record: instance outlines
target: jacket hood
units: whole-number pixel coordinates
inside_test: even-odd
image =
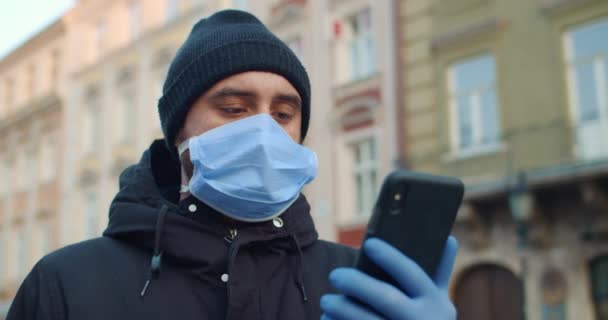
[[[133,244],[156,255],[162,253],[175,263],[195,266],[200,269],[218,262],[226,253],[226,237],[230,229],[238,229],[238,246],[242,247],[253,243],[274,242],[278,239],[291,239],[297,243],[298,250],[312,244],[318,237],[310,212],[310,208],[304,196],[300,195],[297,201],[280,216],[283,224],[279,229],[270,221],[255,223],[228,222],[222,214],[201,203],[196,219],[187,216],[187,212],[178,205],[180,177],[180,165],[167,148],[163,140],[156,140],[143,154],[139,163],[125,169],[119,179],[119,190],[110,207],[108,226],[103,235]]]

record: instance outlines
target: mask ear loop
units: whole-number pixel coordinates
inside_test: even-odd
[[[184,155],[182,154],[189,149],[189,145],[190,141],[191,138],[189,138],[187,139],[181,143],[180,144],[178,147],[178,154],[180,158]]]
[[[189,138],[184,141],[178,146],[178,154],[180,158],[181,159],[185,151],[186,152],[189,148],[190,138]],[[189,193],[190,191],[190,189],[188,185],[180,185],[180,193]]]

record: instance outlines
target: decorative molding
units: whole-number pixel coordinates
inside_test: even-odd
[[[338,107],[343,104],[349,100],[355,99],[359,97],[363,94],[370,92],[377,92],[378,100],[381,95],[379,94],[381,86],[382,74],[377,72],[372,75],[366,78],[354,81],[335,87],[334,88],[332,93],[335,106]]]
[[[96,183],[99,177],[98,178],[99,165],[98,160],[96,156],[92,154],[90,154],[81,159],[80,164],[79,182],[82,187],[90,186]]]
[[[66,27],[62,17],[57,19],[50,25],[32,37],[23,44],[5,56],[0,58],[0,71],[13,66],[21,60],[28,56],[37,54],[39,48],[46,47],[52,40],[50,39],[59,39],[65,35]]]
[[[134,80],[136,69],[135,71],[135,66],[131,64],[129,64],[119,69],[118,73],[116,77],[116,83],[119,84],[127,84]]]
[[[596,0],[542,0],[541,7],[540,11],[544,14],[549,15],[554,15],[573,10],[574,9],[583,5],[588,4]]]
[[[63,104],[62,100],[56,91],[53,90],[49,93],[36,98],[17,108],[18,112],[9,115],[0,121],[0,132],[5,130],[10,127],[23,121],[29,121],[33,118],[41,113],[60,109]]]
[[[491,243],[490,230],[483,222],[480,215],[479,210],[475,205],[469,202],[465,202],[461,206],[456,216],[455,227],[462,229],[464,235],[460,237],[468,246],[474,250],[480,250],[488,247]]]
[[[157,52],[154,57],[151,65],[155,68],[163,68],[168,66],[172,60],[175,54],[175,50],[171,47],[167,46],[157,51]]]
[[[508,23],[495,17],[491,17],[477,22],[461,28],[435,36],[431,40],[431,50],[435,51],[444,49],[470,40],[479,37],[496,33],[505,28],[508,24]]]
[[[307,0],[279,0],[271,9],[271,13],[268,25],[273,28],[275,28],[289,21],[292,21],[302,15],[307,3]]]

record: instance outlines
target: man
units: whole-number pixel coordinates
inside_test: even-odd
[[[24,281],[9,311],[8,319],[423,319],[455,319],[454,308],[446,293],[457,245],[453,238],[448,241],[442,263],[435,279],[429,278],[416,264],[387,244],[377,239],[366,241],[363,250],[399,282],[400,289],[352,269],[356,250],[318,239],[305,197],[300,194],[302,187],[316,177],[317,156],[301,144],[307,132],[310,113],[310,84],[305,70],[292,51],[269,31],[253,16],[244,12],[230,10],[217,13],[197,23],[171,64],[158,107],[165,139],[153,143],[137,164],[125,170],[120,177],[120,189],[110,208],[109,224],[102,237],[66,247],[41,259]]]

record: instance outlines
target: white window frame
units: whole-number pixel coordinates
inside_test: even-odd
[[[119,103],[117,104],[118,110],[116,110],[117,119],[116,123],[118,126],[116,132],[116,140],[117,144],[127,144],[133,142],[134,138],[133,135],[136,131],[137,119],[137,96],[136,87],[132,78],[128,83],[123,83],[118,90],[118,95]]]
[[[377,57],[376,41],[374,37],[374,23],[372,7],[367,6],[348,16],[345,20],[346,25],[349,30],[348,49],[349,67],[350,71],[349,80],[354,81],[367,78],[377,72]],[[362,33],[355,34],[355,30],[352,26],[363,14],[367,14],[369,20],[370,18],[369,28]],[[355,64],[353,52],[356,51],[361,51],[358,53],[366,56],[368,61],[362,61],[369,64],[361,64],[362,60]],[[361,44],[367,44],[368,40],[372,43],[371,47]]]
[[[598,20],[588,21],[573,27],[564,33],[563,40],[567,72],[569,99],[571,110],[571,117],[576,125],[582,124],[581,114],[580,112],[581,108],[579,103],[578,86],[575,73],[576,67],[591,60],[587,57],[577,59],[574,55],[572,36],[572,31],[601,22],[608,23],[608,17],[604,17]],[[604,54],[591,58],[596,86],[597,87],[596,96],[598,104],[598,120],[608,121],[608,89],[608,75],[606,71],[608,63],[608,51]]]
[[[97,149],[100,145],[101,114],[100,101],[101,96],[97,93],[93,94],[93,95],[86,97],[82,111],[81,133],[82,149],[84,154],[88,155],[97,153]]]
[[[232,7],[239,10],[245,11],[249,11],[250,7],[250,4],[248,0],[232,0]]]
[[[376,196],[378,185],[378,174],[379,170],[378,155],[378,144],[374,135],[367,138],[349,142],[348,149],[350,150],[353,162],[351,175],[353,183],[355,187],[355,201],[354,206],[357,217],[367,217],[371,214]],[[372,143],[376,154],[370,154],[370,146]],[[357,153],[361,151],[361,160],[357,162]],[[361,186],[358,185],[357,180],[358,175],[361,177]],[[358,187],[362,188],[361,195]]]
[[[99,222],[100,220],[98,206],[99,198],[97,193],[93,190],[88,190],[83,193],[84,231],[84,237],[88,239],[98,236],[99,226]]]
[[[52,250],[52,228],[50,219],[46,218],[35,221],[37,226],[35,226],[37,230],[36,235],[36,249],[37,259],[38,259],[47,254]]]
[[[15,231],[16,235],[15,248],[15,254],[16,272],[15,274],[18,280],[24,279],[28,271],[29,257],[29,246],[26,229],[25,228],[25,223],[21,222],[19,226],[16,226]]]
[[[134,1],[129,4],[128,8],[129,24],[129,35],[131,40],[136,39],[140,35],[141,31],[141,20],[142,10],[141,5],[138,1]]]
[[[173,21],[179,16],[180,12],[179,3],[180,5],[179,0],[165,0],[165,6],[166,14],[165,19],[166,17],[166,22],[170,22]]]
[[[95,52],[96,56],[100,56],[103,51],[105,50],[106,42],[107,27],[105,22],[104,21],[100,21],[96,23],[95,28]]]
[[[8,195],[9,185],[10,184],[6,182],[12,181],[11,176],[10,178],[10,173],[8,160],[4,158],[0,158],[0,181],[4,181],[6,183],[0,183],[0,199],[5,199]],[[0,257],[2,256],[1,254]]]
[[[300,35],[296,35],[288,38],[284,41],[289,48],[294,52],[299,59],[302,64],[304,64],[304,51],[303,40],[301,36]]]
[[[52,132],[41,137],[41,142],[39,147],[39,151],[40,179],[43,184],[47,183],[53,180],[56,176],[56,171],[57,157],[56,149],[57,147],[56,140]]]
[[[21,192],[25,191],[26,187],[25,167],[26,159],[25,151],[23,147],[19,147],[16,151],[15,166],[15,171],[16,175],[15,180],[15,187],[17,192]]]
[[[0,224],[0,257],[10,257],[8,250],[8,240],[5,236],[6,231],[4,225]],[[0,259],[0,288],[4,288],[7,278],[8,268],[8,264],[11,259],[5,258]]]
[[[36,148],[28,147],[25,152],[25,166],[23,175],[25,180],[25,190],[29,191],[33,190],[37,183],[37,179],[36,179],[38,171],[38,165]]]
[[[486,53],[459,60],[451,64],[448,68],[447,73],[450,125],[452,152],[456,154],[474,154],[492,151],[499,149],[501,141],[500,114],[500,104],[497,86],[496,71],[496,62],[494,54]],[[493,82],[466,92],[455,92],[456,87],[455,83],[454,68],[463,63],[467,63],[476,60],[485,58],[490,56],[494,62],[494,71],[495,77]],[[482,144],[483,132],[483,125],[481,96],[489,91],[493,91],[496,99],[496,108],[498,137],[494,143]],[[457,102],[458,98],[464,96],[470,96],[472,119],[472,144],[464,149],[461,145],[460,126],[460,110]]]

